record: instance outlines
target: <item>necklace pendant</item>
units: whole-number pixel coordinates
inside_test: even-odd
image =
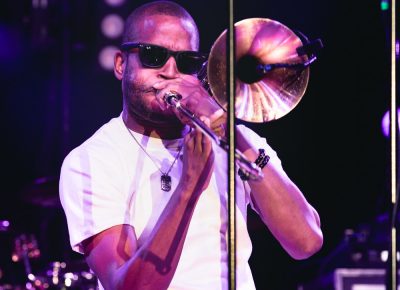
[[[165,191],[167,192],[171,190],[171,186],[172,182],[171,183],[171,178],[170,176],[166,174],[162,174],[161,177],[161,190]]]

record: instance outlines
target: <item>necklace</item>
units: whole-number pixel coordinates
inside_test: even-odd
[[[183,146],[179,147],[179,151],[170,167],[169,168],[165,173],[161,169],[149,154],[145,149],[138,141],[133,134],[130,129],[126,126],[127,129],[129,133],[133,138],[138,145],[144,152],[149,158],[153,163],[157,169],[161,172],[161,190],[168,192],[171,190],[172,186],[172,180],[170,175],[169,177],[169,174],[173,167],[181,152]]]

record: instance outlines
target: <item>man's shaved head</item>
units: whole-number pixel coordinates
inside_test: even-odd
[[[149,17],[153,15],[163,15],[176,17],[182,19],[188,25],[192,25],[195,31],[194,40],[196,49],[200,48],[199,47],[199,34],[198,29],[194,20],[188,12],[182,7],[176,3],[171,1],[155,1],[143,5],[134,10],[128,17],[126,20],[125,25],[123,36],[123,42],[137,41],[137,37],[140,36],[140,32],[136,29],[139,23]]]

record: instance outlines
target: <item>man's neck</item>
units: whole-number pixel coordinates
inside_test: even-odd
[[[163,123],[153,123],[142,120],[140,120],[134,116],[133,116],[124,110],[122,116],[124,122],[127,127],[133,131],[144,135],[156,138],[168,140],[183,138],[189,131],[190,129],[187,125],[179,124],[175,122],[171,122],[171,124]]]

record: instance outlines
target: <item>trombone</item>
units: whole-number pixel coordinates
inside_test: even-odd
[[[229,145],[226,139],[221,138],[215,134],[211,129],[204,124],[199,118],[183,105],[179,101],[183,98],[178,93],[174,92],[168,92],[164,97],[167,104],[174,107],[186,116],[205,134],[213,140],[216,144],[227,152],[229,151]],[[253,163],[248,160],[238,149],[235,149],[235,158],[242,169],[245,175],[249,178],[253,180],[258,180],[262,178],[263,174],[259,167],[258,167]]]
[[[323,47],[320,39],[310,41],[301,33],[296,34],[287,27],[277,21],[265,18],[250,18],[235,23],[236,45],[236,70],[235,115],[238,119],[253,123],[263,123],[280,118],[287,114],[299,103],[305,92],[309,78],[309,67],[316,59],[316,52]],[[226,31],[224,31],[213,44],[208,60],[200,73],[199,77],[219,106],[226,111],[228,105],[227,101],[226,48]],[[219,137],[188,109],[180,101],[182,97],[177,92],[169,92],[163,97],[167,104],[174,107],[189,118],[201,131],[207,135],[219,146],[226,151],[229,152],[229,145],[226,140]],[[239,150],[235,149],[235,159],[246,176],[252,180],[260,180],[263,176],[262,171],[245,157]]]

